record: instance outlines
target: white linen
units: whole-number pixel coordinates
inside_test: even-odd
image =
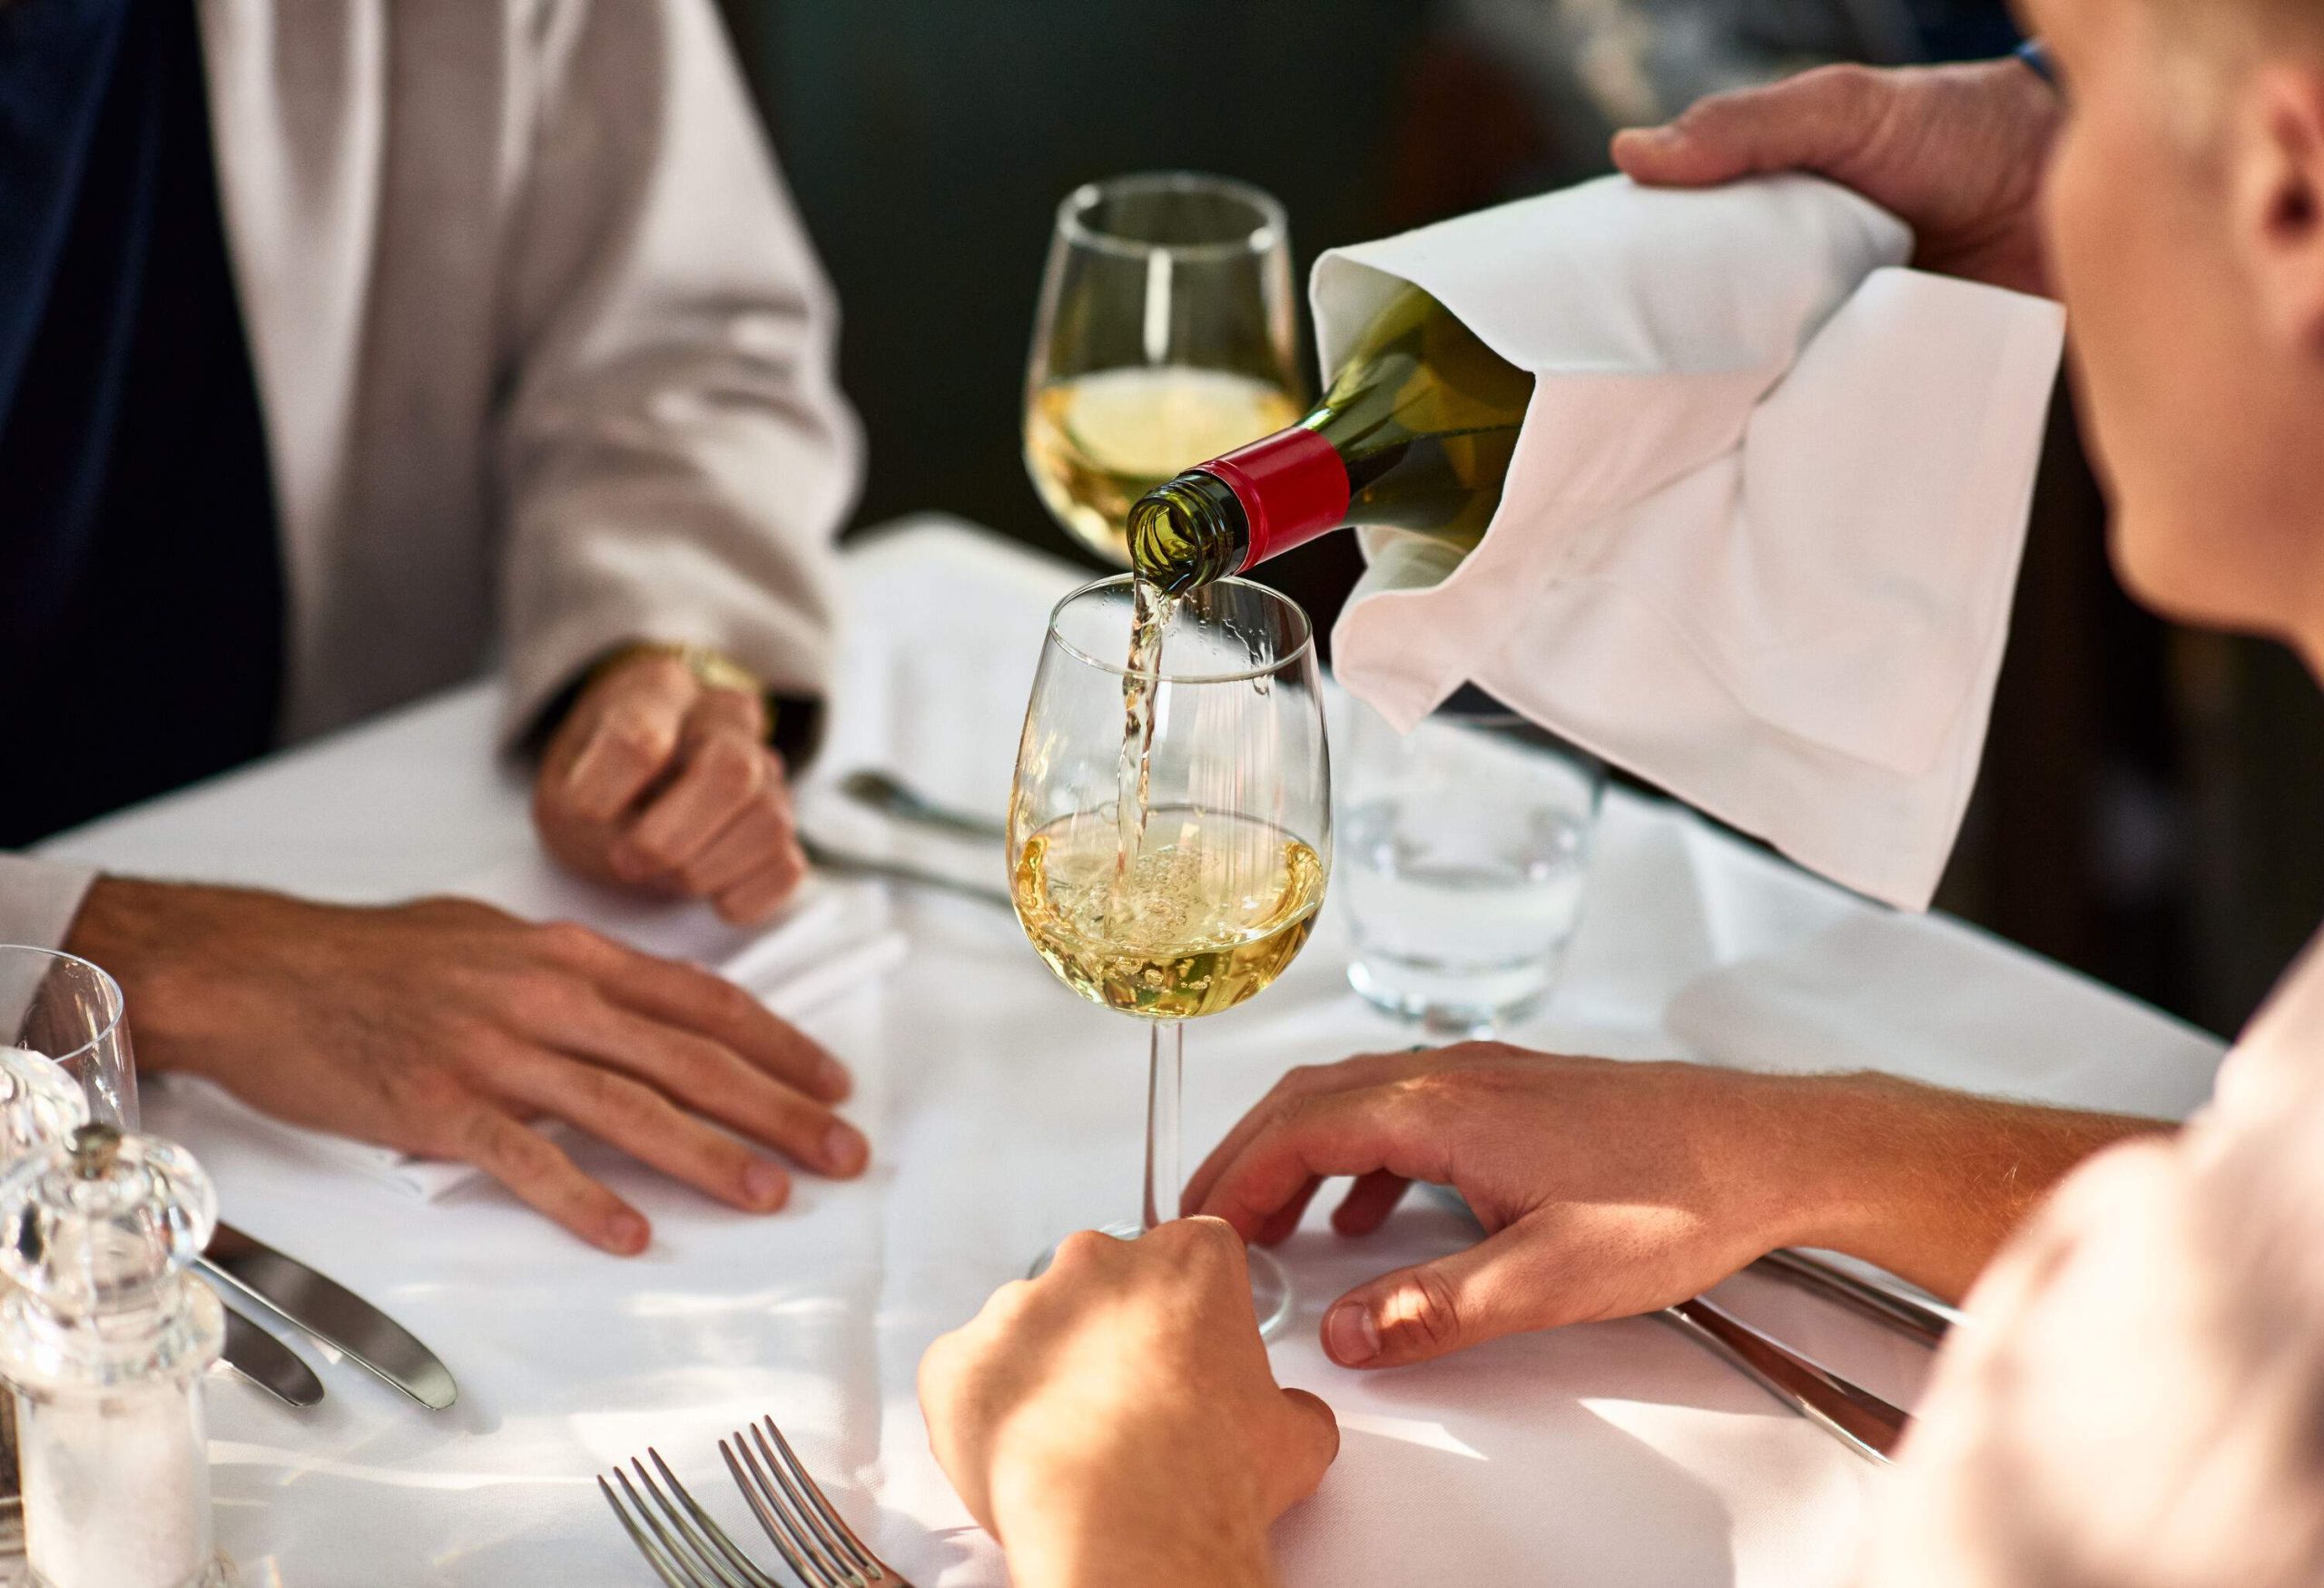
[[[1341,681],[1405,727],[1466,681],[1837,881],[1895,904],[1925,909],[1948,857],[1981,755],[2063,330],[2063,311],[2045,301],[1902,270],[1912,242],[1904,225],[1856,195],[1812,178],[1781,176],[1704,192],[1650,192],[1614,177],[1323,256],[1312,289],[1326,369],[1399,281],[1418,282],[1537,382],[1498,514],[1464,562],[1450,547],[1397,531],[1365,531],[1373,569],[1334,632]]]
[[[577,879],[531,850],[450,891],[537,922],[579,921],[643,952],[713,969],[753,993],[774,1013],[794,1023],[901,963],[907,941],[891,923],[885,900],[876,888],[862,883],[814,877],[773,923],[756,931],[730,927],[696,904],[648,900]],[[316,1157],[379,1178],[411,1198],[430,1203],[475,1180],[480,1172],[468,1164],[422,1158],[397,1149],[295,1127],[260,1113],[212,1085],[192,1078],[172,1078],[172,1090],[197,1093],[202,1104],[236,1112],[259,1129],[282,1134]],[[550,1133],[565,1138],[563,1127],[551,1123]]]
[[[800,1179],[791,1210],[766,1219],[724,1209],[586,1143],[581,1159],[655,1219],[654,1248],[629,1263],[588,1252],[484,1183],[422,1215],[386,1185],[286,1152],[277,1137],[158,1099],[153,1122],[185,1134],[218,1180],[227,1216],[381,1304],[440,1352],[462,1383],[459,1406],[433,1418],[346,1365],[321,1364],[330,1399],[298,1416],[225,1381],[210,1396],[222,1537],[250,1580],[320,1588],[449,1583],[533,1588],[647,1581],[591,1484],[592,1472],[654,1444],[746,1544],[758,1535],[719,1468],[714,1441],[753,1415],[774,1413],[854,1525],[921,1588],[998,1588],[1005,1575],[929,1457],[912,1386],[919,1355],[1058,1234],[1134,1207],[1144,1087],[1137,1029],[1069,995],[1035,958],[1007,912],[947,895],[899,893],[894,908],[911,947],[905,969],[803,1022],[854,1066],[874,1160],[860,1183]],[[1302,1299],[1274,1358],[1283,1381],[1324,1394],[1343,1417],[1344,1454],[1320,1495],[1277,1534],[1292,1588],[1437,1581],[1839,1588],[1866,1529],[1874,1472],[1671,1330],[1637,1320],[1508,1341],[1423,1368],[1363,1376],[1330,1366],[1315,1341],[1323,1307],[1345,1287],[1464,1239],[1456,1218],[1416,1198],[1375,1238],[1343,1242],[1322,1226],[1328,1196],[1285,1253]],[[166,859],[277,883],[306,871],[348,899],[438,887],[528,845],[521,787],[486,766],[494,699],[479,689],[74,836],[76,857]],[[952,526],[859,541],[845,560],[854,625],[824,775],[883,764],[962,808],[1001,810],[1047,606],[1079,576]],[[1809,998],[1817,944],[1867,907],[1668,805],[1616,795],[1600,829],[1597,875],[1561,995],[1517,1040],[1621,1056],[1668,1056],[1672,1000],[1739,960],[1790,955],[1797,997]],[[2188,1084],[2217,1047],[2098,987],[2004,953],[1945,982],[1896,988],[1899,1049],[1918,1070],[1992,1080],[1992,1050],[1947,1048],[2087,1023],[2107,1033],[2128,1096]],[[1286,1067],[1413,1040],[1348,991],[1340,914],[1330,909],[1304,955],[1265,995],[1190,1031],[1186,1143],[1196,1157]],[[1743,1277],[1721,1298],[1875,1390],[1909,1402],[1928,1361],[1920,1349],[1815,1299]],[[2030,1042],[2003,1041],[2033,1095],[2080,1080],[2043,1070]],[[1983,1030],[1949,1026],[1944,1003],[1968,995],[1986,1005]],[[1860,1007],[1853,1062],[1888,1058]],[[1901,941],[1953,928],[1906,917]],[[400,777],[393,801],[366,784]]]

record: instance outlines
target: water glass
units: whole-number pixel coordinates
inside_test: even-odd
[[[1374,1005],[1440,1035],[1483,1036],[1536,1009],[1551,991],[1582,912],[1593,842],[1607,781],[1602,764],[1517,717],[1502,714],[1441,712],[1403,735],[1367,706],[1351,701],[1338,737],[1340,869],[1334,883],[1354,932],[1351,984]]]
[[[91,962],[60,952],[17,945],[0,945],[0,1043],[34,1050],[56,1061],[83,1088],[94,1120],[134,1132],[140,1126],[133,1054],[121,989],[112,976]]]
[[[134,1072],[121,989],[110,975],[84,960],[54,951],[16,945],[0,945],[0,1044],[28,1049],[57,1061],[83,1090],[94,1119],[133,1131],[139,1123]],[[25,1546],[15,1396],[0,1389],[0,1580],[15,1582]]]

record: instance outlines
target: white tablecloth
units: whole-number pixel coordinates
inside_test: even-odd
[[[228,1216],[380,1303],[440,1351],[463,1386],[456,1409],[429,1416],[347,1364],[323,1364],[328,1402],[296,1415],[228,1381],[211,1393],[222,1537],[250,1583],[328,1588],[444,1582],[521,1588],[648,1582],[602,1504],[592,1474],[655,1444],[743,1539],[757,1537],[713,1453],[715,1438],[757,1413],[774,1413],[866,1538],[923,1588],[1002,1583],[1001,1566],[929,1458],[911,1386],[921,1351],[1063,1230],[1131,1212],[1138,1173],[1143,1041],[1133,1024],[1075,1000],[1039,964],[1008,914],[966,900],[907,893],[896,904],[912,947],[903,968],[809,1021],[854,1068],[874,1166],[859,1184],[803,1181],[788,1212],[764,1220],[724,1211],[602,1151],[587,1160],[656,1220],[654,1248],[628,1263],[587,1251],[485,1185],[427,1207],[161,1087],[150,1119],[190,1141],[216,1175]],[[1305,1305],[1275,1356],[1282,1380],[1322,1393],[1341,1414],[1344,1451],[1322,1494],[1278,1533],[1291,1583],[1828,1584],[1844,1580],[1875,1473],[1695,1346],[1657,1324],[1638,1320],[1506,1341],[1425,1368],[1362,1376],[1331,1366],[1314,1341],[1321,1307],[1347,1285],[1463,1238],[1450,1214],[1418,1199],[1373,1240],[1341,1242],[1320,1223],[1285,1248]],[[1563,994],[1522,1041],[1622,1056],[1686,1052],[1762,1065],[1872,1066],[2025,1095],[2177,1114],[2207,1093],[2216,1042],[1952,922],[1882,914],[1666,807],[1618,797],[1609,807],[1593,894]],[[529,844],[519,781],[487,759],[492,697],[478,686],[73,834],[51,850],[134,873],[261,883],[358,902],[412,895],[489,870]],[[853,623],[824,774],[870,763],[896,766],[939,797],[1000,811],[1047,607],[1077,576],[955,524],[926,519],[859,543],[847,560]],[[1345,932],[1332,919],[1277,987],[1189,1032],[1188,1162],[1285,1066],[1409,1042],[1345,989]],[[1737,1307],[1877,1390],[1909,1401],[1926,1366],[1918,1349],[1814,1300],[1746,1277],[1722,1291]]]

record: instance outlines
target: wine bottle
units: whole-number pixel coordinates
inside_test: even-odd
[[[1398,291],[1360,336],[1317,407],[1297,424],[1189,469],[1145,494],[1130,508],[1126,528],[1133,564],[1142,577],[1175,595],[1239,572],[1329,530],[1351,524],[1393,526],[1475,544],[1496,508],[1532,387],[1532,376],[1502,360],[1428,292],[1407,285]]]

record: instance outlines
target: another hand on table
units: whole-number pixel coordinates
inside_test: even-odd
[[[851,1178],[868,1158],[864,1139],[831,1110],[851,1090],[845,1069],[741,989],[704,971],[643,955],[572,924],[534,926],[479,902],[446,899],[369,909],[320,905],[260,892],[103,878],[91,890],[66,946],[108,969],[124,987],[141,1069],[202,1074],[270,1115],[419,1154],[471,1163],[581,1238],[617,1255],[642,1251],[651,1234],[644,1217],[582,1170],[530,1120],[560,1119],[711,1196],[749,1211],[772,1212],[788,1200],[785,1168],[728,1133],[775,1149],[818,1172]]]
[[[1226,1137],[1187,1184],[1183,1207],[1225,1219],[1253,1242],[1273,1245],[1291,1233],[1324,1177],[1358,1176],[1332,1221],[1344,1236],[1376,1230],[1414,1179],[1460,1190],[1488,1232],[1474,1248],[1361,1285],[1326,1311],[1323,1344],[1344,1366],[1392,1366],[1423,1360],[1514,1333],[1648,1312],[1699,1293],[1778,1246],[1824,1247],[1862,1257],[1955,1298],[2017,1220],[2064,1172],[2097,1149],[2156,1123],[2002,1103],[1875,1076],[1769,1076],[1675,1063],[1620,1062],[1538,1054],[1492,1042],[1372,1057],[1291,1072]]]
[[[555,858],[584,875],[678,896],[706,898],[724,919],[741,925],[768,918],[803,879],[807,865],[796,835],[783,763],[766,744],[766,704],[749,691],[707,686],[674,656],[643,653],[614,665],[586,684],[547,745],[535,786],[533,813],[543,843]]]
[[[1222,1588],[1273,1582],[1265,1531],[1277,1515],[1312,1493],[1338,1451],[1336,1421],[1314,1395],[1277,1387],[1254,1318],[1243,1243],[1217,1221],[1184,1219],[1128,1243],[1088,1231],[1067,1238],[1041,1278],[1003,1286],[971,1323],[931,1345],[920,1367],[920,1394],[934,1454],[976,1519],[1004,1545],[1018,1588],[1157,1588],[1196,1583]]]
[[[1853,190],[1900,216],[1917,234],[1915,263],[1925,269],[2034,293],[2050,294],[2037,212],[2043,170],[2064,110],[2058,92],[2019,61],[2006,60],[1966,65],[1881,70],[1855,66],[1823,67],[1773,84],[1709,96],[1667,127],[1623,131],[1613,141],[1613,158],[1621,170],[1644,184],[1691,187],[1716,185],[1749,175],[1787,171],[1812,172]]]

